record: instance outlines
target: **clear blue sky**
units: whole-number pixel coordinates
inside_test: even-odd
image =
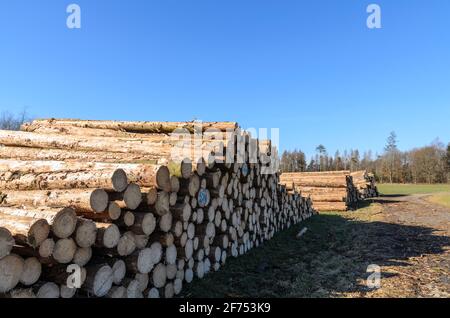
[[[282,149],[302,148],[310,156],[318,144],[323,143],[332,154],[337,149],[382,150],[389,132],[396,130],[401,149],[428,144],[436,137],[447,143],[450,139],[450,0],[391,0],[387,1],[331,0],[326,1],[274,0],[114,0],[44,0],[40,1],[0,0],[0,111],[9,110],[16,113],[26,107],[33,116],[96,119],[146,120],[224,120],[237,121],[244,127],[280,127]],[[369,30],[366,26],[366,7],[374,1],[382,7],[382,30]],[[66,6],[73,2],[79,4],[82,10],[82,30],[69,30],[66,26]]]

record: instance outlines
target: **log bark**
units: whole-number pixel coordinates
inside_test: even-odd
[[[69,150],[76,149],[79,151],[98,151],[102,152],[107,148],[108,152],[123,153],[130,153],[147,154],[151,153],[158,154],[162,157],[169,158],[171,154],[171,147],[170,143],[166,144],[141,139],[129,138],[115,138],[103,137],[81,136],[68,135],[48,134],[38,134],[26,132],[0,130],[0,144],[9,146],[51,149],[60,149]]]
[[[14,158],[17,160],[30,161],[34,160],[51,161],[64,161],[75,162],[81,160],[88,162],[124,163],[123,164],[131,163],[140,164],[157,164],[161,162],[161,154],[157,153],[140,154],[138,153],[124,153],[101,151],[89,151],[61,149],[50,149],[8,146],[0,145],[0,159],[7,159]],[[165,158],[162,163],[166,162]]]
[[[0,213],[12,216],[33,218],[38,220],[43,219],[47,221],[50,224],[52,233],[59,238],[66,238],[73,234],[76,228],[77,222],[77,218],[75,213],[73,209],[69,208],[58,209],[46,208],[20,208],[0,207]]]
[[[34,248],[39,247],[47,238],[50,232],[50,227],[48,223],[45,219],[37,219],[35,218],[10,215],[1,213],[0,209],[0,227],[5,228],[0,231],[0,256],[4,256],[8,254],[12,247],[15,239],[20,244],[28,245]]]
[[[108,198],[108,194],[102,189],[70,189],[66,190],[49,190],[15,191],[0,191],[0,204],[3,206],[23,206],[21,205],[37,207],[46,206],[55,208],[68,207],[72,207],[78,214],[79,212],[88,214],[105,212],[107,210],[109,201]]]
[[[344,202],[313,202],[313,207],[318,211],[347,211],[348,209],[347,204]]]
[[[64,127],[66,126],[73,127],[99,129],[106,129],[125,132],[146,134],[151,133],[155,133],[159,134],[164,133],[169,134],[173,132],[177,129],[185,129],[192,133],[196,128],[201,126],[203,132],[209,130],[214,129],[220,131],[233,131],[238,128],[238,124],[234,122],[203,122],[199,123],[193,122],[138,122],[116,121],[101,121],[70,119],[44,119],[40,120],[34,120],[32,124],[24,126],[23,129],[29,131],[33,129],[33,127],[45,126],[49,127],[54,126]]]
[[[125,190],[129,183],[135,183],[140,186],[145,187],[149,187],[156,186],[167,192],[170,192],[170,174],[167,166],[144,164],[128,164],[81,162],[47,161],[32,161],[0,160],[0,189],[9,190],[26,190],[99,188],[111,191],[121,192]]]

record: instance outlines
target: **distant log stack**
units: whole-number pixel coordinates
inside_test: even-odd
[[[311,200],[279,184],[279,175],[274,171],[266,171],[276,150],[272,148],[270,141],[259,141],[240,129],[236,123],[222,122],[199,123],[191,122],[133,122],[58,120],[36,120],[22,127],[20,132],[0,131],[0,297],[72,298],[78,296],[120,298],[153,297],[173,297],[180,293],[183,285],[220,269],[230,256],[237,257],[262,244],[277,233],[315,214]],[[78,288],[71,288],[73,265],[77,265]],[[190,133],[188,140],[170,135],[175,129]],[[182,149],[182,154],[174,157],[172,151]],[[191,133],[205,137],[190,139]]]
[[[360,195],[354,184],[350,171],[336,171],[334,172],[312,172],[290,173],[283,173],[280,178],[280,182],[284,185],[291,191],[297,191],[303,196],[310,197],[313,202],[313,207],[318,211],[345,211],[349,209],[354,209],[360,199]]]
[[[365,199],[369,198],[378,197],[379,195],[378,189],[376,185],[375,175],[366,171],[359,171],[351,173],[351,175],[354,183],[361,197],[361,198]]]

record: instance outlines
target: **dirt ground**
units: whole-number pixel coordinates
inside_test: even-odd
[[[229,258],[225,267],[201,281],[197,280],[187,287],[182,296],[189,297],[450,297],[450,209],[435,205],[427,201],[425,195],[411,195],[409,196],[386,196],[365,202],[361,208],[354,212],[331,212],[323,213],[292,228],[276,235],[274,239],[236,259]],[[380,288],[369,288],[366,283],[370,273],[366,270],[371,263],[381,267]],[[294,237],[305,226],[308,232],[299,239]]]
[[[361,294],[361,296],[372,297],[450,297],[450,209],[430,203],[426,199],[428,195],[409,195],[401,196],[384,197],[373,201],[380,205],[381,211],[377,216],[378,220],[386,223],[400,225],[398,233],[391,233],[380,237],[379,253],[386,253],[381,258],[386,260],[386,255],[392,254],[393,263],[382,266],[384,273],[380,289]],[[352,295],[350,292],[349,296],[358,296],[358,294]],[[399,258],[403,261],[398,262]]]

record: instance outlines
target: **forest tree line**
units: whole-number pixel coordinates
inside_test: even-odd
[[[329,171],[348,170],[352,171],[365,170],[374,173],[378,181],[382,183],[443,183],[450,182],[450,143],[446,146],[437,140],[427,146],[417,148],[407,151],[400,151],[397,146],[397,136],[393,131],[387,140],[383,153],[379,155],[369,151],[362,153],[358,150],[343,151],[343,152],[338,151],[333,155],[328,154],[325,146],[321,145],[317,146],[315,156],[308,161],[305,155],[301,150],[285,151],[281,157],[281,172],[310,172]]]

